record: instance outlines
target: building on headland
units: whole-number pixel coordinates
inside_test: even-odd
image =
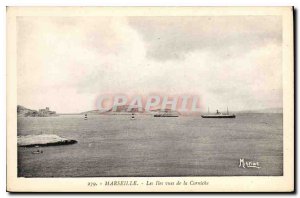
[[[34,110],[23,107],[25,106],[17,105],[17,114],[18,116],[31,117],[45,117],[54,116],[58,116],[58,114],[56,114],[56,111],[50,111],[50,109],[51,108],[47,107],[44,109]]]
[[[56,115],[56,111],[50,111],[50,109],[51,108],[47,107],[44,109],[39,109],[38,114],[39,118],[40,117],[55,116]]]

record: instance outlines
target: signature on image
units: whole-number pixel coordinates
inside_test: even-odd
[[[259,168],[257,169],[261,168],[259,162],[252,161],[248,161],[243,158],[240,158],[239,163],[239,167],[244,168]]]

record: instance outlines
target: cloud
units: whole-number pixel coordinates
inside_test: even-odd
[[[80,112],[95,108],[95,101],[98,95],[123,93],[129,95],[147,95],[154,93],[169,95],[193,94],[201,96],[203,106],[219,107],[224,108],[228,106],[234,110],[282,107],[282,82],[281,19],[275,16],[247,17],[234,17],[78,17],[19,17],[17,25],[18,31],[18,103],[36,109],[48,106],[59,112]]]
[[[281,21],[280,17],[272,16],[239,16],[227,17],[222,16],[218,17],[129,17],[129,24],[139,32],[141,33],[147,46],[147,57],[159,60],[164,60],[184,58],[187,53],[196,50],[213,50],[217,55],[230,56],[236,56],[240,54],[256,48],[257,46],[261,46],[270,42],[281,43]]]

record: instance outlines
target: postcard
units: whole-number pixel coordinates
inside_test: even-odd
[[[7,7],[7,191],[12,192],[294,192],[294,72],[293,7]]]

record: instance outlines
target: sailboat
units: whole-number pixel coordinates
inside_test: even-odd
[[[210,114],[209,111],[209,107],[208,109],[208,113],[206,114],[201,115],[202,118],[236,118],[236,115],[234,114],[230,114],[228,110],[228,106],[227,108],[227,112],[228,113],[224,114],[220,112],[219,113],[219,109],[218,111],[217,109],[215,114]]]

